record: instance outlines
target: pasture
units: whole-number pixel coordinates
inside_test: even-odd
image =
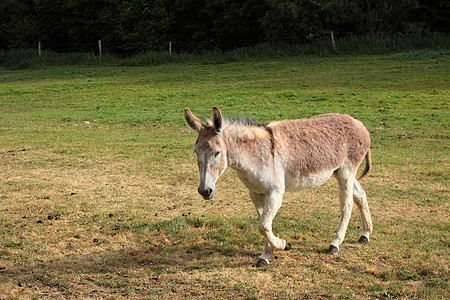
[[[449,298],[450,218],[449,176],[450,164],[450,57],[447,52],[418,51],[382,55],[287,58],[219,64],[173,64],[145,67],[96,66],[70,66],[16,71],[0,70],[0,298],[124,298],[240,298],[244,299],[297,298],[357,298]],[[337,227],[339,216],[337,182],[333,179],[317,189],[285,194],[283,204],[274,221],[274,233],[292,243],[292,250],[276,252],[278,258],[265,268],[257,269],[251,266],[263,250],[263,241],[257,229],[257,216],[244,186],[230,168],[219,180],[214,201],[203,200],[197,192],[199,178],[193,146],[197,135],[188,130],[183,119],[183,108],[188,107],[197,115],[210,116],[212,105],[218,105],[225,117],[252,117],[260,122],[306,117],[329,112],[347,113],[363,122],[371,133],[373,169],[360,183],[365,190],[372,214],[374,230],[369,245],[356,244],[360,231],[360,216],[355,206],[341,251],[336,257],[326,253]]]

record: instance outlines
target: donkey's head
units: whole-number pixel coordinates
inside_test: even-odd
[[[192,113],[188,108],[184,108],[184,118],[189,128],[198,133],[198,137],[193,149],[197,155],[197,159],[200,175],[200,184],[197,191],[202,195],[204,199],[212,199],[215,192],[215,184],[220,175],[224,172],[227,166],[227,150],[224,142],[222,138],[222,132],[223,118],[221,112],[217,107],[213,107],[211,120],[204,124],[196,117]]]

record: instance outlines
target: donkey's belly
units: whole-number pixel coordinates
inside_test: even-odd
[[[306,176],[298,177],[291,174],[286,173],[285,178],[285,187],[286,191],[296,191],[311,188],[317,187],[323,184],[331,177],[335,170],[335,169],[332,170],[319,172],[319,173],[310,174]]]

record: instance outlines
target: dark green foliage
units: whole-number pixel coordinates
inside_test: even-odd
[[[154,49],[161,50],[159,49],[168,39],[167,33],[173,17],[166,9],[164,0],[141,1],[132,0],[128,1],[121,1],[119,7],[120,7],[119,28],[119,34],[121,37],[124,45],[117,48],[126,51],[136,51],[136,49],[147,50]]]
[[[41,32],[36,15],[36,9],[32,0],[23,0],[19,1],[11,0],[2,0],[0,3],[0,48],[25,48],[30,47],[35,40],[37,42]]]
[[[438,0],[431,1],[419,0],[351,0],[347,1],[337,0],[249,0],[245,1],[233,0],[180,0],[176,1],[162,0],[100,0],[96,1],[80,0],[2,0],[0,4],[0,49],[37,48],[38,42],[42,42],[44,49],[49,49],[59,52],[91,52],[96,53],[98,40],[102,40],[104,52],[127,55],[145,52],[166,50],[168,41],[173,41],[177,52],[196,52],[214,49],[231,50],[235,48],[253,46],[261,42],[285,41],[299,43],[307,43],[328,38],[332,29],[338,39],[352,35],[366,35],[385,38],[397,34],[418,36],[434,32],[449,33],[448,15],[449,7],[448,1]]]

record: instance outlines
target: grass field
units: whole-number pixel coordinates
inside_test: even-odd
[[[75,66],[15,71],[0,70],[0,298],[34,299],[39,298],[244,298],[313,298],[410,298],[449,299],[450,221],[449,173],[450,165],[450,56],[448,52],[417,51],[383,55],[318,58],[300,57],[210,65],[204,64],[170,64],[151,67]],[[356,244],[360,231],[359,212],[355,209],[339,256],[331,256],[325,253],[340,220],[336,181],[332,180],[318,189],[286,194],[283,205],[274,221],[274,233],[292,243],[292,250],[277,253],[278,259],[266,268],[256,269],[250,266],[263,251],[263,241],[258,232],[256,214],[243,185],[230,169],[218,180],[215,200],[206,202],[197,194],[198,174],[193,146],[196,136],[186,128],[181,112],[186,105],[197,115],[209,116],[213,105],[217,105],[227,117],[252,117],[260,122],[305,117],[328,112],[347,113],[362,121],[371,132],[373,169],[361,182],[368,195],[374,226],[370,244]]]

